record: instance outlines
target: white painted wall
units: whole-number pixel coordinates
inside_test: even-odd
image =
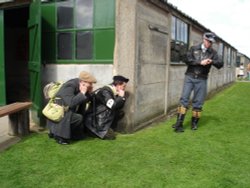
[[[59,64],[47,64],[44,69],[43,67],[42,79],[43,85],[44,85],[49,82],[54,81],[66,81],[73,78],[77,78],[79,75],[80,71],[85,71],[89,72],[95,76],[97,80],[97,84],[94,84],[94,89],[96,89],[104,85],[108,84],[112,82],[113,74],[113,65],[109,65],[105,64],[101,65],[100,64],[96,65],[92,65],[66,64],[61,65]]]

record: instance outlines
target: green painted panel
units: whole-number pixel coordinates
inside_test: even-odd
[[[32,0],[34,1],[30,4],[29,25],[29,40],[30,38],[29,45],[29,68],[30,76],[31,92],[30,90],[31,95],[30,97],[33,103],[33,107],[37,110],[39,117],[41,114],[41,104],[42,98],[41,100],[42,95],[41,88],[41,13],[40,0]]]
[[[114,41],[115,37],[114,36],[115,34],[113,29],[108,29],[110,30],[96,30],[95,33],[95,59],[104,59],[108,60],[109,59],[113,59],[114,45]]]
[[[55,61],[56,53],[56,45],[55,47],[56,41],[55,33],[56,27],[56,10],[55,3],[45,3],[47,4],[42,4],[41,10],[42,24],[42,59],[47,63],[51,61]]]
[[[94,15],[95,19],[94,24],[95,24],[95,28],[101,28],[110,27],[114,27],[115,23],[115,0],[95,0],[95,17]]]
[[[2,10],[0,10],[0,105],[2,105],[6,104],[6,93],[5,76],[5,66],[4,49],[4,11]]]
[[[51,61],[55,61],[56,57],[56,45],[55,47],[56,41],[56,37],[54,32],[46,32],[42,33],[42,59],[47,63]]]
[[[56,25],[56,12],[55,3],[45,3],[47,4],[42,4],[41,10],[42,22],[42,26],[43,32],[49,32],[47,31],[53,32],[55,31]]]

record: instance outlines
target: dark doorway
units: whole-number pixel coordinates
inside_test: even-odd
[[[29,101],[30,99],[29,92],[30,94],[29,72],[28,68],[29,50],[29,32],[28,27],[29,11],[29,7],[24,7],[18,8],[13,9],[5,10],[4,15],[4,21],[5,27],[4,31],[5,45],[5,59],[6,93],[6,100],[7,104],[14,102],[21,101]]]

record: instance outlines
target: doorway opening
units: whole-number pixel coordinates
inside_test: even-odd
[[[4,11],[4,25],[5,59],[5,69],[6,91],[6,103],[8,104],[14,102],[30,101],[30,83],[28,62],[29,56],[29,31],[28,27],[29,11],[29,7],[23,7],[19,8],[9,9]]]

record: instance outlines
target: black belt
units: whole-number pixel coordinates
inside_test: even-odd
[[[187,72],[186,75],[188,75],[195,79],[202,79],[206,80],[207,79],[207,75],[197,74],[189,72]]]

